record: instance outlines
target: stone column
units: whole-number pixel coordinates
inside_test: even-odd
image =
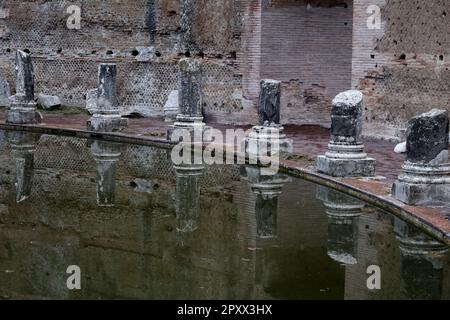
[[[328,151],[324,156],[319,156],[316,163],[316,167],[319,172],[336,177],[354,177],[356,176],[365,177],[375,176],[375,160],[368,157],[364,150],[364,146],[361,139],[362,127],[362,122],[363,96],[361,92],[354,90],[341,93],[335,97],[332,103],[331,130],[331,140],[328,147]]]
[[[318,186],[317,191],[317,198],[323,202],[328,216],[328,249],[327,247],[328,256],[337,262],[346,265],[355,265],[357,262],[358,224],[359,219],[365,206],[362,202],[344,194],[326,187]]]
[[[6,114],[6,122],[14,124],[34,124],[40,122],[40,116],[36,109],[36,103],[34,99],[34,74],[32,60],[30,55],[22,51],[18,50],[16,53],[15,67],[16,75],[16,94],[10,98],[10,108]]]
[[[277,238],[278,199],[282,193],[282,189],[285,184],[291,180],[288,175],[278,174],[270,176],[261,175],[261,168],[248,166],[245,169],[245,174],[253,193],[256,194],[255,211],[257,227],[257,232],[258,238],[265,239]]]
[[[397,199],[407,204],[414,205],[433,205],[448,204],[450,201],[450,173],[449,148],[449,120],[448,111],[435,109],[431,111],[415,117],[409,121],[407,132],[407,159],[402,168],[402,172],[393,186],[392,194]]]
[[[402,262],[402,277],[403,291],[406,295],[406,299],[434,299],[432,300],[442,299],[443,275],[446,256],[448,253],[448,247],[444,244],[430,237],[417,228],[395,217],[394,226],[394,230],[399,243]]]
[[[179,113],[173,126],[169,128],[167,134],[168,140],[172,139],[173,132],[176,130],[187,130],[193,138],[194,142],[203,142],[198,140],[208,140],[205,133],[208,129],[203,121],[203,103],[202,80],[202,67],[199,59],[184,58],[179,61],[179,88],[178,92],[179,106]]]
[[[125,146],[117,143],[107,142],[108,141],[93,140],[91,147],[91,152],[97,164],[97,175],[96,179],[97,187],[97,204],[100,206],[114,206],[115,202],[115,183],[116,165],[120,158]]]
[[[94,114],[87,123],[88,130],[99,132],[109,132],[118,130],[123,127],[127,126],[127,119],[121,117],[117,94],[117,68],[115,64],[103,63],[99,65],[98,76],[98,82],[96,108],[94,110]]]
[[[259,125],[253,127],[245,142],[245,149],[247,153],[254,155],[268,156],[282,152],[293,153],[293,143],[291,139],[287,139],[286,135],[283,133],[284,129],[280,121],[280,111],[281,107],[280,103],[281,93],[281,81],[266,79],[261,81],[260,86],[260,91],[259,100],[257,108]]]
[[[37,135],[24,132],[7,131],[6,133],[8,141],[11,147],[12,152],[12,156],[15,161],[16,174],[15,181],[16,202],[19,203],[29,198],[31,194],[34,169],[34,157],[36,141],[40,138]]]
[[[199,227],[200,211],[200,179],[203,175],[204,167],[203,165],[183,165],[179,166],[175,166],[176,174],[176,195],[175,199],[176,209],[177,231],[181,233],[189,233],[195,231]]]

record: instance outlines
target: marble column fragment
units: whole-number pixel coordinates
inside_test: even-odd
[[[265,79],[260,81],[260,93],[257,107],[258,115],[258,125],[253,127],[245,141],[245,151],[251,155],[266,156],[270,156],[282,153],[293,153],[293,141],[287,138],[284,133],[284,129],[281,123],[281,106],[280,102],[281,96],[281,82],[269,79]]]
[[[97,98],[95,112],[88,122],[87,125],[88,130],[99,132],[108,132],[115,131],[127,126],[127,119],[121,117],[117,94],[117,66],[114,64],[103,63],[99,65],[98,74],[98,79]]]
[[[328,244],[327,248],[328,256],[337,262],[346,265],[352,265],[357,264],[356,251],[357,253],[358,227],[358,222],[363,210],[365,204],[358,200],[337,191],[324,187],[318,185],[317,194],[317,198],[323,202],[328,216]]]
[[[14,124],[34,124],[40,122],[40,116],[36,109],[37,104],[34,99],[34,71],[31,56],[26,52],[18,50],[16,53],[15,67],[16,75],[16,94],[10,98],[10,107],[6,114],[6,122]]]
[[[175,136],[181,136],[185,133],[191,136],[192,142],[196,142],[209,141],[208,134],[210,128],[206,127],[203,116],[202,66],[201,61],[197,59],[188,58],[184,58],[179,61],[179,88],[178,92],[179,106],[179,113],[176,118],[176,122],[168,129],[167,134],[168,141],[169,140],[175,139]],[[175,135],[173,133],[177,131]]]
[[[328,148],[328,152],[324,155],[319,156],[316,163],[316,167],[319,172],[336,177],[369,177],[375,175],[375,160],[368,157],[364,150],[364,146],[361,138],[362,128],[362,124],[363,96],[361,92],[355,90],[351,90],[338,94],[333,101],[331,121],[331,139]]]
[[[402,171],[395,183],[394,182],[392,193],[395,198],[407,204],[414,205],[435,205],[448,204],[450,201],[450,172],[449,149],[449,116],[446,110],[433,109],[433,110],[415,117],[409,121],[407,132],[407,159],[403,166]]]
[[[97,190],[97,204],[100,206],[114,206],[115,202],[116,170],[116,165],[120,158],[125,147],[124,145],[105,141],[96,140],[91,143],[91,153],[92,153],[97,165],[97,174],[96,178]]]

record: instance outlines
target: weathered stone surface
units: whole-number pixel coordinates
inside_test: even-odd
[[[95,114],[97,111],[97,105],[98,93],[98,89],[96,88],[88,91],[86,95],[86,107],[87,111],[91,114]]]
[[[414,163],[433,163],[435,164],[448,162],[449,136],[449,120],[448,111],[444,110],[433,109],[432,111],[415,117],[409,122],[407,133],[407,160]]]
[[[327,154],[317,157],[316,167],[319,172],[336,177],[368,177],[375,175],[375,160],[368,157],[364,150],[364,146],[361,141],[362,125],[362,110],[363,96],[361,92],[352,90],[338,94],[333,101],[331,133],[331,138]]]
[[[0,77],[0,107],[8,107],[10,104],[9,98],[11,95],[9,84],[5,80]]]
[[[87,125],[88,130],[99,132],[108,132],[115,131],[127,126],[127,119],[121,117],[117,96],[117,68],[115,64],[108,64],[104,63],[99,65],[98,74],[98,80],[97,97],[96,102],[97,106],[92,117],[88,120]],[[90,101],[93,105],[95,100],[92,95]],[[94,90],[89,93],[94,96]]]
[[[61,101],[59,97],[50,95],[40,94],[38,96],[37,102],[40,107],[45,110],[53,110],[58,108],[61,107]]]
[[[28,102],[34,100],[34,74],[33,65],[31,60],[31,56],[23,51],[19,50],[16,53],[16,63],[15,67],[16,73],[16,99],[23,102]]]
[[[406,149],[407,155],[407,160],[404,165],[401,173],[393,186],[392,193],[395,198],[405,203],[412,205],[438,205],[450,202],[450,173],[449,150],[449,119],[448,112],[443,110],[433,109],[433,110],[415,117],[409,122],[407,133]]]
[[[361,142],[360,140],[362,129],[362,110],[363,96],[361,92],[354,90],[341,93],[335,97],[332,103],[331,127],[332,141],[338,143],[344,142],[350,144],[357,144]]]
[[[166,122],[170,122],[174,121],[179,112],[179,92],[178,90],[175,90],[171,91],[166,102],[164,106],[164,112],[165,120]]]
[[[180,110],[180,114],[176,119],[180,121],[187,121],[202,120],[203,118],[202,112],[203,104],[202,79],[202,73],[201,62],[197,59],[185,58],[180,60],[179,64],[180,76],[179,106]]]
[[[40,114],[36,112],[36,104],[34,100],[34,78],[33,67],[30,55],[22,51],[18,50],[16,53],[15,70],[16,68],[16,94],[10,98],[10,108],[6,114],[6,122],[16,124],[31,124],[40,122],[41,118]]]
[[[261,81],[260,88],[260,93],[259,98],[258,109],[259,125],[280,125],[280,109],[281,87],[281,82],[273,80],[266,79]]]
[[[117,92],[117,68],[115,64],[106,64],[104,63],[99,65],[98,78],[97,105],[99,114],[119,114]]]
[[[181,48],[184,52],[189,51],[194,49],[194,42],[192,29],[194,22],[194,12],[195,8],[194,4],[194,0],[181,0],[180,3],[181,18],[180,25],[182,34],[181,37]]]

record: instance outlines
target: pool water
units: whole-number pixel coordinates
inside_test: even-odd
[[[287,175],[263,176],[258,168],[238,165],[192,166],[175,167],[170,160],[170,149],[20,132],[4,131],[0,135],[0,299],[105,299],[109,298],[140,299],[448,299],[450,295],[450,261],[447,247],[410,225],[391,215],[338,192]],[[76,266],[79,273],[79,290],[68,287],[68,280],[72,275],[69,266]]]

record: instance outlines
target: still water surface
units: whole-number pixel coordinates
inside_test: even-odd
[[[258,168],[236,165],[218,166],[174,167],[169,159],[170,151],[152,147],[37,134],[0,131],[0,298],[104,299],[109,298],[144,299],[448,299],[450,295],[449,255],[446,247],[413,227],[395,217],[335,191],[280,174],[273,177],[262,177]],[[68,277],[67,268],[72,265],[80,266],[81,274],[81,290],[68,290],[66,283]],[[370,290],[367,285],[367,269],[372,266],[379,267],[381,290]]]

